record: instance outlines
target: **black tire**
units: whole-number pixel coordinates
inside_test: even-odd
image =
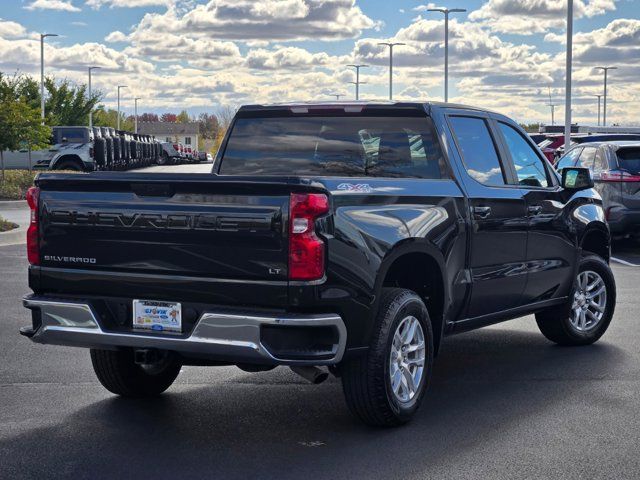
[[[344,394],[350,411],[367,425],[388,427],[400,425],[409,421],[420,406],[423,397],[428,388],[431,376],[433,363],[433,334],[427,309],[419,296],[410,290],[395,288],[384,288],[382,294],[370,345],[367,354],[346,361],[340,369]],[[414,396],[406,402],[402,402],[393,394],[390,376],[390,362],[391,348],[395,332],[402,321],[410,315],[418,319],[424,335],[425,355],[423,371]]]
[[[99,169],[103,169],[106,164],[106,141],[102,138],[97,138],[94,142],[94,158],[97,165]]]
[[[166,390],[173,383],[180,371],[181,363],[169,352],[164,352],[164,357],[159,362],[146,368],[134,362],[134,351],[130,349],[123,349],[115,351],[91,349],[90,353],[94,370],[98,379],[105,388],[115,394],[127,397],[142,397],[157,396]]]
[[[565,304],[536,314],[536,320],[539,327],[544,336],[551,341],[564,346],[579,346],[592,344],[598,340],[606,331],[614,314],[616,302],[616,288],[614,276],[608,264],[600,256],[591,255],[583,257],[580,261],[578,273],[590,271],[597,273],[603,281],[606,289],[606,302],[603,302],[605,310],[599,322],[592,328],[582,332],[571,323],[572,308],[574,301],[574,295],[578,287],[578,279],[576,278],[569,296],[569,301]]]
[[[77,162],[70,160],[63,160],[55,165],[54,170],[65,170],[81,172],[85,169]]]
[[[163,152],[161,156],[157,158],[157,165],[168,165],[170,160],[167,152]]]

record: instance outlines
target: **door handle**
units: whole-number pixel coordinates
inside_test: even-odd
[[[534,216],[540,214],[542,211],[542,206],[538,205],[533,205],[535,206],[529,206],[528,209],[529,214],[534,215]]]
[[[473,213],[477,218],[484,219],[485,219],[489,217],[491,213],[491,207],[487,206],[475,206],[471,208]]]

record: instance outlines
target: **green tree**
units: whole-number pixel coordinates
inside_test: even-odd
[[[69,80],[56,81],[54,77],[45,77],[45,88],[47,92],[45,104],[45,123],[52,126],[57,125],[69,126],[74,125],[88,125],[88,117],[90,110],[95,109],[102,97],[102,93],[94,91],[89,97],[86,85],[73,85]],[[40,89],[39,82],[32,77],[25,75],[17,75],[5,82],[11,84],[14,96],[22,98],[33,108],[40,109]]]
[[[101,126],[117,128],[117,122],[118,114],[117,110],[105,108],[102,104],[94,111],[93,118],[93,124],[96,126]],[[131,116],[127,117],[123,112],[120,112],[120,127],[122,130],[133,131],[134,127],[134,118]]]
[[[182,110],[177,116],[176,118],[176,122],[179,123],[188,123],[192,121],[191,117],[189,115],[186,110]]]
[[[0,165],[2,173],[2,180],[4,180],[5,169],[4,166],[4,150],[17,150],[25,147],[31,150],[45,147],[48,143],[51,133],[50,127],[41,125],[40,113],[38,109],[33,108],[24,98],[17,99],[5,98],[0,99]]]

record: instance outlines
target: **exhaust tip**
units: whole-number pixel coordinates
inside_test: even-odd
[[[320,384],[325,381],[328,377],[328,372],[324,371],[317,367],[313,366],[290,366],[291,370],[295,373],[299,375],[315,385]]]

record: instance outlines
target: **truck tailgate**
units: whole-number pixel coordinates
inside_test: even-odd
[[[242,298],[228,295],[229,290],[221,297],[215,284],[236,284],[240,287],[248,282],[267,283],[278,290],[270,292],[280,298],[286,297],[288,257],[287,221],[291,186],[286,181],[227,179],[208,174],[99,174],[73,176],[44,176],[37,181],[40,188],[40,252],[42,270],[56,269],[56,278],[64,284],[65,275],[76,279],[69,291],[102,294],[109,290],[123,294],[115,283],[122,281],[128,290],[137,284],[132,278],[141,278],[138,287],[144,290],[145,282],[170,287],[173,278],[175,289],[181,284],[195,286],[199,279],[211,286],[211,295],[233,303],[242,302]],[[83,286],[74,273],[81,270],[87,281]]]

